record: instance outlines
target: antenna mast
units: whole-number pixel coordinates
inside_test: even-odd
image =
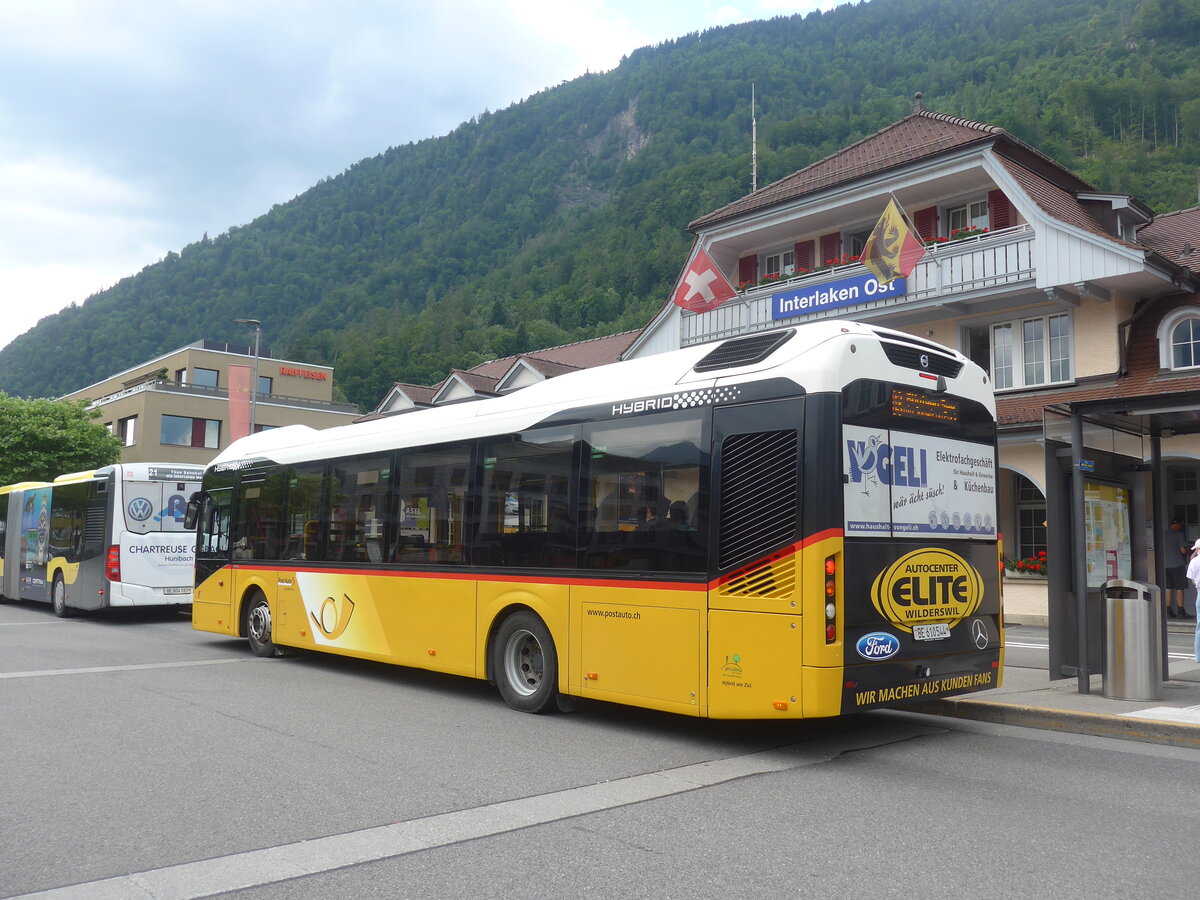
[[[751,108],[752,130],[752,159],[751,190],[753,194],[757,189],[757,131],[755,111],[755,86],[752,82],[752,101]]]

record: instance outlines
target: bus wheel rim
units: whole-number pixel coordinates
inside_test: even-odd
[[[271,619],[269,607],[264,603],[260,603],[251,610],[249,621],[249,628],[251,636],[260,643],[265,643],[270,640],[271,630]]]
[[[513,690],[524,696],[531,696],[541,687],[544,674],[544,664],[542,648],[536,637],[528,630],[519,630],[510,636],[505,646],[504,665],[506,680]]]

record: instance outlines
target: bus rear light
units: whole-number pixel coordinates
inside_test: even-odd
[[[118,582],[121,580],[121,572],[120,549],[120,545],[111,545],[108,550],[106,559],[105,570],[105,576],[109,581]]]
[[[837,632],[837,555],[826,556],[824,567],[825,575],[825,590],[827,601],[825,608],[825,635],[827,645],[836,642]]]

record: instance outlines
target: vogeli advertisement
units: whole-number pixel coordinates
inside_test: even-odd
[[[995,461],[993,448],[983,445],[910,433],[848,425],[844,426],[844,528],[847,536],[968,538],[995,537]]]

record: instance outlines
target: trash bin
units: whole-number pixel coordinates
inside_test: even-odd
[[[1103,584],[1105,635],[1105,662],[1102,693],[1107,698],[1131,700],[1158,700],[1162,698],[1162,648],[1161,641],[1162,615],[1159,586],[1122,579],[1110,579]]]

